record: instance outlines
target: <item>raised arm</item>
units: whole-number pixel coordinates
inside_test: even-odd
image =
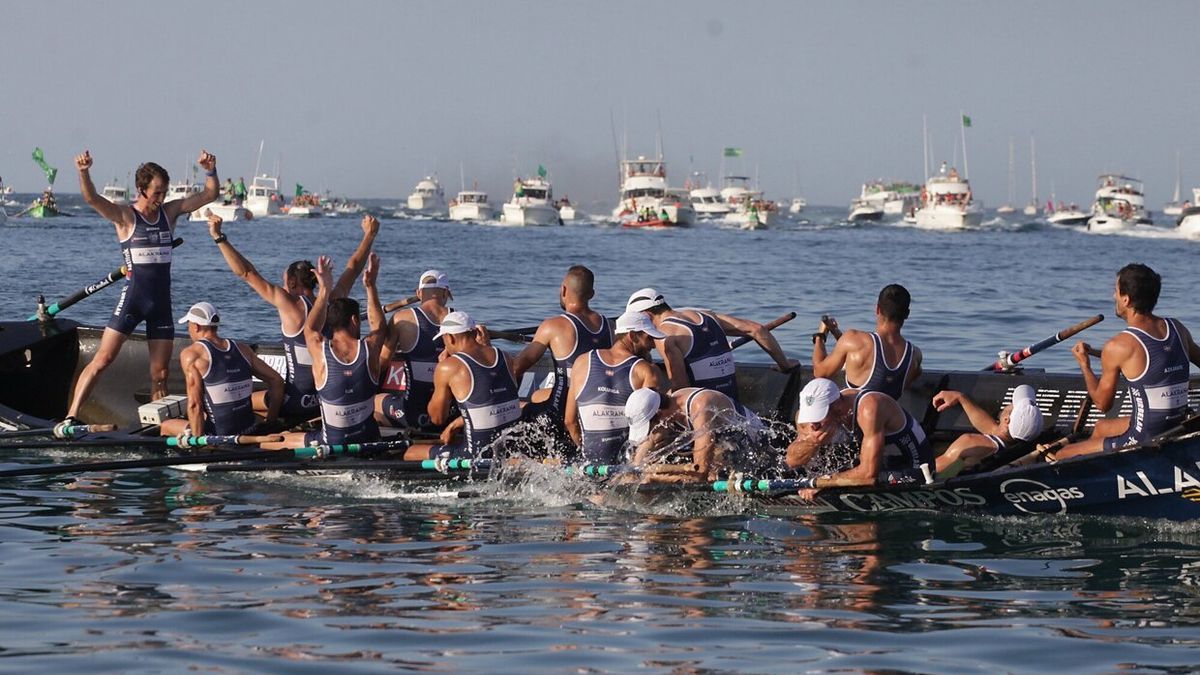
[[[997,420],[985,411],[968,396],[958,391],[946,390],[938,393],[933,397],[932,402],[937,411],[941,412],[957,405],[961,406],[972,425],[979,433],[984,434],[1000,435],[1005,432]]]
[[[763,324],[729,315],[713,312],[706,312],[718,321],[727,334],[751,337],[775,362],[778,369],[782,371],[787,371],[799,365],[799,361],[787,357],[779,343],[773,335]]]
[[[200,192],[181,199],[165,203],[163,207],[169,219],[173,222],[180,213],[190,213],[217,199],[220,194],[220,187],[217,173],[215,156],[202,149],[197,162],[206,172],[205,189]]]
[[[371,348],[371,352],[375,361],[372,367],[374,372],[378,373],[380,355],[388,336],[388,325],[380,300],[377,287],[377,279],[380,268],[380,262],[378,256],[371,251],[363,278],[365,290],[368,315],[368,320],[371,330],[366,339]]]
[[[364,214],[361,224],[364,235],[359,244],[348,260],[345,268],[333,288],[332,298],[347,297],[355,281],[362,272],[371,252],[372,247],[380,226],[379,222],[372,214]]]
[[[237,250],[222,231],[223,219],[207,211],[206,215],[210,234],[231,271],[245,282],[264,300],[283,311],[284,307],[295,308],[293,298],[286,290],[264,278],[250,261]]]
[[[127,227],[129,222],[122,207],[115,205],[96,191],[90,175],[90,169],[94,162],[89,151],[85,150],[82,154],[76,156],[75,161],[79,176],[81,193],[84,201],[103,217],[123,229]]]
[[[323,362],[322,355],[325,339],[323,333],[330,295],[330,288],[332,284],[331,261],[328,256],[321,256],[318,260],[316,271],[319,285],[316,298],[304,326],[306,345],[313,359],[314,375],[319,381],[323,378],[316,372]]]
[[[237,342],[238,348],[250,364],[252,373],[268,386],[268,407],[265,422],[273,425],[278,419],[284,397],[284,380],[277,371],[264,362],[256,353],[243,343]]]

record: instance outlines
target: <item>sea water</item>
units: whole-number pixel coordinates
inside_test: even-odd
[[[0,479],[0,671],[295,672],[429,670],[457,672],[894,670],[929,672],[1191,670],[1200,662],[1200,534],[1195,527],[1131,520],[1060,517],[1005,519],[919,513],[874,516],[775,514],[734,498],[647,507],[633,502],[587,500],[587,491],[554,474],[468,499],[409,498],[417,486],[360,477],[226,476],[147,470],[49,478]],[[615,316],[632,290],[653,285],[675,306],[699,306],[765,322],[793,309],[800,317],[775,332],[789,355],[810,362],[812,333],[822,313],[836,314],[842,327],[871,328],[876,293],[887,282],[906,285],[915,299],[905,334],[923,349],[926,369],[973,369],[1099,312],[1107,321],[1079,336],[1098,346],[1123,325],[1111,312],[1115,271],[1128,262],[1147,262],[1165,277],[1158,312],[1200,326],[1195,293],[1199,245],[1162,230],[1112,237],[994,217],[978,232],[940,233],[887,224],[849,226],[841,209],[815,209],[767,230],[749,232],[707,224],[679,231],[627,231],[590,222],[553,228],[518,228],[385,218],[377,244],[384,301],[411,295],[420,272],[433,266],[450,274],[455,306],[500,329],[533,325],[557,311],[558,288],[566,267],[581,262],[597,272],[595,308]],[[66,199],[68,219],[11,219],[2,231],[0,304],[9,320],[29,316],[39,292],[53,302],[121,264],[113,228]],[[277,314],[229,271],[202,224],[186,223],[174,265],[174,314],[203,299],[219,307],[226,336],[276,340]],[[361,234],[357,219],[271,219],[226,225],[228,238],[272,281],[293,259],[332,255],[339,270]],[[86,323],[106,322],[119,292],[111,288],[63,314]],[[1028,365],[1077,373],[1068,342],[1033,358]],[[740,361],[767,361],[751,344],[736,352]],[[84,461],[81,453],[58,453],[55,461]],[[2,450],[4,467],[26,458]]]

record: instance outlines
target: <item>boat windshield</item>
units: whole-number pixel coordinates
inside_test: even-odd
[[[642,198],[649,197],[660,198],[664,196],[664,190],[660,188],[637,188],[624,191],[624,198]]]
[[[523,196],[533,199],[546,199],[548,190],[542,189],[525,187],[523,191]]]
[[[1102,175],[1098,180],[1098,188],[1103,189],[1107,188],[1112,189],[1117,192],[1126,192],[1140,194],[1144,194],[1144,187],[1142,181],[1129,177],[1117,175]]]

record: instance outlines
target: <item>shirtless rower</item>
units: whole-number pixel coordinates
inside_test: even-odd
[[[635,390],[643,388],[661,389],[660,371],[649,359],[656,339],[663,339],[666,335],[659,331],[645,314],[640,312],[626,312],[615,321],[616,340],[611,348],[594,350],[578,356],[571,368],[571,384],[567,395],[564,421],[566,429],[575,443],[582,451],[583,461],[590,464],[616,464],[628,440],[628,421],[623,412],[629,397]]]
[[[866,484],[897,484],[926,482],[925,471],[932,472],[934,460],[931,445],[919,423],[894,399],[881,392],[841,389],[829,378],[814,378],[800,391],[796,421],[797,439],[787,447],[785,462],[791,470],[806,466],[820,448],[850,440],[846,435],[847,429],[858,447],[859,457],[855,466],[834,474],[828,478],[856,481]],[[801,490],[800,495],[808,500],[816,497],[817,490]]]
[[[332,263],[328,256],[320,256],[317,266],[318,294],[304,325],[306,347],[312,359],[312,370],[320,404],[322,427],[318,432],[288,432],[280,444],[263,444],[264,448],[294,448],[315,444],[340,444],[379,441],[380,431],[373,415],[382,345],[386,338],[386,324],[376,285],[380,266],[378,256],[370,253],[363,277],[371,332],[361,337],[360,306],[355,299],[344,297],[331,300],[333,286]],[[327,339],[322,329],[332,331]]]
[[[1113,451],[1149,440],[1181,423],[1188,416],[1189,361],[1200,367],[1200,350],[1185,326],[1176,319],[1158,317],[1153,312],[1161,290],[1161,277],[1146,265],[1129,263],[1118,272],[1113,296],[1116,314],[1127,322],[1127,328],[1107,341],[1101,352],[1102,374],[1097,378],[1091,368],[1089,344],[1079,341],[1073,349],[1092,401],[1100,412],[1107,412],[1113,404],[1119,377],[1125,377],[1133,407],[1131,416],[1102,419],[1097,422],[1089,439],[1066,446],[1055,455],[1059,460],[1101,451]]]
[[[651,482],[716,480],[722,470],[758,473],[775,469],[774,454],[762,444],[762,422],[754,413],[719,391],[694,387],[687,387],[662,395],[651,388],[638,389],[629,396],[624,409],[629,425],[629,440],[636,448],[632,463],[646,468],[645,478]],[[654,461],[662,459],[661,455],[687,455],[691,462],[683,464],[649,464]]]
[[[556,435],[561,445],[567,445],[568,438],[563,423],[572,366],[579,356],[595,349],[605,349],[612,346],[612,333],[607,318],[592,309],[589,304],[594,295],[594,274],[585,266],[575,265],[568,270],[560,287],[559,303],[564,312],[540,323],[531,343],[513,360],[513,376],[519,383],[527,371],[534,366],[549,348],[554,361],[554,378],[552,388],[540,398],[536,392],[525,412],[526,420],[547,419],[551,433]]]
[[[799,362],[786,356],[776,339],[763,325],[756,322],[707,310],[685,308],[676,310],[669,306],[661,293],[652,288],[643,288],[633,293],[627,302],[626,311],[638,311],[647,313],[657,328],[668,336],[655,344],[663,358],[671,388],[677,390],[691,386],[714,389],[738,401],[738,392],[734,361],[727,335],[748,336],[754,339],[766,353],[774,359],[779,370],[787,372],[798,366]]]
[[[269,281],[237,250],[222,231],[222,219],[209,211],[207,215],[210,234],[233,274],[242,279],[264,300],[275,307],[279,317],[286,365],[284,399],[281,413],[285,418],[306,420],[318,415],[320,410],[312,370],[312,359],[306,347],[304,324],[313,306],[317,279],[311,262],[304,260],[293,261],[284,271],[282,287]],[[363,237],[330,293],[330,300],[346,297],[365,264],[379,229],[379,221],[369,213],[362,218]],[[254,392],[254,408],[256,412],[266,411],[273,402],[266,391]]]
[[[904,391],[921,373],[922,352],[902,336],[901,329],[909,314],[911,297],[907,289],[897,284],[890,284],[880,291],[875,309],[876,319],[875,331],[870,333],[856,330],[849,330],[837,337],[838,322],[832,317],[823,317],[817,332],[812,335],[814,377],[831,378],[841,370],[845,370],[845,381],[848,388],[882,392],[898,400]],[[826,354],[826,338],[831,332],[838,338],[833,353]]]
[[[1044,422],[1043,415],[1036,402],[1036,391],[1029,385],[1024,384],[1016,387],[1012,396],[1012,403],[1002,409],[998,417],[994,417],[964,393],[950,390],[938,392],[931,400],[937,411],[941,412],[957,405],[962,409],[977,432],[961,434],[936,460],[936,472],[939,479],[950,478],[978,464],[983,460],[1005,450],[1032,449],[1032,444],[1042,432]]]
[[[388,339],[385,344],[382,356],[384,371],[381,378],[381,396],[377,396],[375,416],[379,423],[391,426],[440,431],[445,426],[433,424],[428,414],[428,405],[433,393],[433,373],[444,348],[443,339],[434,336],[439,332],[440,323],[451,310],[447,304],[453,297],[447,274],[431,268],[420,275],[416,291],[419,305],[394,312],[390,321]]]
[[[138,167],[135,176],[137,197],[132,205],[116,205],[97,193],[89,173],[94,161],[87,150],[75,158],[83,198],[96,212],[114,224],[128,272],[127,279],[116,307],[103,333],[97,352],[79,375],[66,419],[69,423],[76,419],[101,374],[109,367],[134,329],[144,321],[149,353],[150,393],[152,401],[165,396],[170,357],[173,349],[174,317],[171,305],[171,274],[172,244],[176,220],[180,214],[190,212],[216,199],[219,193],[215,156],[202,149],[197,161],[206,171],[205,190],[179,200],[163,203],[169,184],[169,176],[165,169],[151,161]]]
[[[263,426],[270,427],[276,424],[283,398],[284,380],[276,371],[260,359],[246,344],[222,337],[218,333],[221,318],[213,305],[207,302],[200,302],[193,305],[179,323],[186,324],[192,344],[181,351],[180,361],[187,388],[187,419],[173,419],[162,422],[159,433],[164,436],[235,435],[247,433],[258,423],[252,404],[253,377],[257,377],[267,384],[273,404],[267,411]]]
[[[462,415],[460,424],[446,426],[440,444],[421,443],[412,445],[406,452],[405,459],[414,460],[442,457],[475,458],[492,456],[498,448],[494,446],[505,431],[522,418],[517,386],[512,374],[509,359],[503,351],[490,345],[485,331],[466,312],[454,311],[445,316],[436,335],[444,340],[445,349],[434,371],[434,390],[427,411],[433,423],[445,425],[449,422],[452,405],[456,404]],[[463,439],[455,442],[454,435],[463,427]]]

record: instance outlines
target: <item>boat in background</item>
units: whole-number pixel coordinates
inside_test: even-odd
[[[19,206],[21,203],[13,198],[15,193],[12,187],[4,184],[3,183],[2,179],[0,179],[0,206]]]
[[[882,220],[884,214],[882,205],[874,201],[860,197],[853,200],[849,207],[848,221],[853,222],[876,221]]]
[[[955,168],[949,168],[943,161],[938,173],[929,179],[921,195],[921,202],[915,213],[915,223],[918,227],[937,230],[959,230],[979,227],[982,221],[982,206],[974,201],[969,181],[965,178],[960,176]]]
[[[475,190],[463,190],[458,193],[456,197],[449,205],[449,219],[455,221],[471,221],[476,222],[492,220],[495,216],[495,212],[489,201],[488,193]]]
[[[788,210],[790,214],[794,215],[802,213],[807,206],[807,202],[805,198],[801,197],[796,197],[791,200]]]
[[[667,184],[665,163],[661,156],[655,160],[640,156],[632,160],[623,160],[619,163],[620,177],[620,195],[618,205],[612,213],[613,220],[626,227],[658,227],[689,226],[695,223],[696,214],[687,191],[669,191]]]
[[[435,176],[426,176],[416,184],[413,191],[407,198],[406,207],[409,214],[435,217],[448,215],[448,208],[443,189]]]
[[[17,215],[25,215],[35,218],[47,218],[59,216],[60,212],[57,206],[57,202],[51,189],[47,188],[38,199],[35,200],[25,211]]]
[[[580,216],[575,206],[565,196],[557,201],[555,205],[559,212],[560,221],[574,221]]]
[[[318,196],[308,192],[302,192],[293,197],[293,202],[284,210],[287,216],[295,218],[309,218],[322,217],[324,214],[324,209]],[[301,191],[298,184],[297,191]]]
[[[1185,202],[1180,215],[1177,221],[1177,231],[1182,235],[1192,238],[1196,238],[1200,237],[1200,188],[1193,188],[1193,201],[1190,203]]]
[[[749,196],[741,201],[736,207],[733,212],[726,216],[725,220],[738,226],[742,229],[753,230],[764,229],[770,226],[771,217],[777,207],[772,203],[762,198],[762,192],[751,192]]]
[[[1184,209],[1184,204],[1180,201],[1181,197],[1181,172],[1180,153],[1177,149],[1177,165],[1176,180],[1172,200],[1163,206],[1162,213],[1169,216],[1181,216]]]
[[[1087,231],[1099,233],[1108,233],[1126,231],[1142,225],[1153,225],[1145,209],[1143,183],[1137,179],[1116,174],[1104,174],[1099,177],[1091,216],[1087,222]]]
[[[251,221],[254,214],[245,207],[232,202],[226,204],[223,199],[219,198],[189,213],[189,222],[207,222],[207,213],[210,212],[226,222]]]
[[[723,200],[719,191],[708,183],[706,174],[702,172],[693,172],[689,180],[685,182],[685,186],[689,191],[689,200],[698,218],[723,218],[732,212],[732,207]]]
[[[129,198],[129,192],[127,188],[121,185],[115,179],[111,182],[106,184],[102,190],[100,195],[115,205],[125,205],[130,203]]]
[[[861,189],[859,200],[866,201],[880,208],[882,216],[900,216],[919,203],[920,197],[920,187],[915,184],[903,181],[894,181],[874,180],[864,184]]]
[[[1016,209],[1012,204],[1014,200],[1015,193],[1014,176],[1014,162],[1015,158],[1014,151],[1014,141],[1010,138],[1008,178],[1008,199],[1005,204],[996,209],[997,214],[1003,215],[1007,215],[1015,213]]]
[[[1073,226],[1085,225],[1091,216],[1090,213],[1080,210],[1076,204],[1065,205],[1060,203],[1055,209],[1046,216],[1046,220],[1051,224]]]
[[[248,188],[246,198],[243,205],[254,217],[262,217],[278,215],[282,215],[282,198],[278,190],[279,181],[278,177],[265,174],[253,176],[251,184]]]
[[[514,189],[512,197],[502,205],[501,220],[503,224],[515,226],[546,226],[563,224],[553,202],[552,186],[543,174],[528,179],[518,178],[514,181]]]

